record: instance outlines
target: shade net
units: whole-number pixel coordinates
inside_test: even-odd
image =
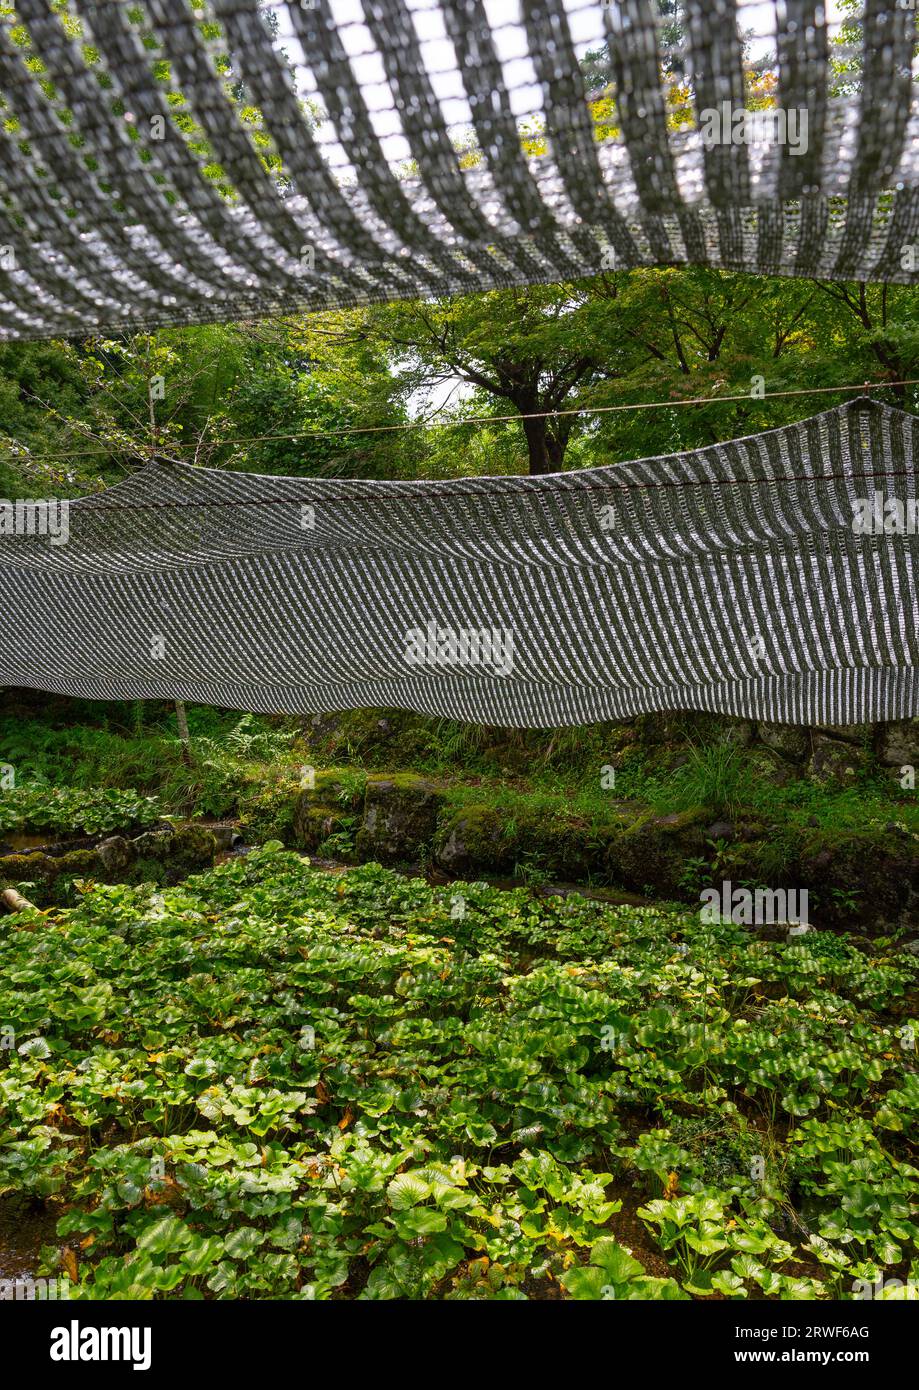
[[[694,452],[544,477],[471,478],[441,483],[309,480],[221,472],[162,462],[70,507],[68,526],[48,525],[0,540],[0,682],[96,698],[181,697],[233,708],[304,712],[382,705],[500,725],[542,727],[618,718],[653,709],[699,709],[780,722],[841,724],[919,715],[919,585],[915,471],[919,419],[876,403],[832,409],[803,422]]]
[[[69,0],[17,0],[0,15],[0,337],[42,337],[305,310],[574,278],[614,268],[690,263],[773,274],[913,282],[919,274],[915,10],[892,0],[870,0],[863,8],[792,0],[776,4],[730,0],[629,0],[607,5],[574,0],[312,0],[256,6],[255,0]]]

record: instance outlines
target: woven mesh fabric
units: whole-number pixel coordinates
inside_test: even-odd
[[[919,274],[919,119],[913,98],[916,12],[891,0],[868,0],[861,14],[828,23],[821,0],[683,0],[675,6],[635,0],[290,0],[270,5],[278,27],[274,38],[253,0],[69,0],[66,11],[46,0],[16,0],[0,21],[0,338],[33,337],[230,318],[571,278],[609,268],[688,262],[777,274],[914,281]],[[806,141],[770,138],[750,143],[704,139],[704,113],[764,106],[807,117]],[[599,80],[589,54],[603,54]]]
[[[243,475],[157,462],[106,492],[71,504],[69,543],[18,534],[0,539],[0,630],[16,636],[0,650],[0,683],[99,698],[182,697],[235,708],[299,713],[383,705],[505,726],[542,727],[619,717],[658,709],[701,709],[780,722],[839,724],[919,715],[919,586],[916,473],[919,418],[876,404],[866,410],[843,406],[790,426],[694,452],[545,477],[494,477],[434,483],[311,480]],[[901,523],[855,528],[858,502],[899,503]]]

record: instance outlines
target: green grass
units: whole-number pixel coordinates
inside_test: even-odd
[[[12,713],[0,717],[0,761],[14,766],[18,785],[37,783],[83,789],[130,788],[143,795],[156,795],[164,810],[173,814],[232,815],[255,800],[254,824],[281,832],[285,816],[274,806],[265,814],[262,803],[294,798],[303,765],[342,766],[350,762],[355,787],[365,772],[409,769],[446,780],[454,802],[483,802],[498,808],[512,824],[515,816],[538,814],[560,824],[577,817],[588,835],[607,824],[618,802],[633,803],[661,814],[702,807],[715,819],[759,822],[775,839],[779,860],[782,844],[811,826],[830,833],[884,828],[892,822],[919,835],[919,800],[880,768],[865,773],[845,787],[826,786],[799,775],[776,785],[776,760],[762,749],[745,749],[718,741],[717,727],[700,716],[674,720],[671,743],[643,745],[636,740],[643,726],[599,726],[550,732],[506,731],[386,712],[392,730],[384,736],[379,733],[380,711],[358,711],[338,718],[335,734],[325,741],[313,737],[309,723],[188,706],[194,763],[184,765],[171,707],[159,703],[105,704],[73,701],[45,718]],[[603,768],[615,767],[615,786],[603,787]]]
[[[523,799],[548,814],[567,810],[592,822],[608,818],[611,806],[619,801],[638,802],[661,814],[703,806],[716,818],[744,818],[791,829],[814,822],[823,829],[845,831],[897,822],[919,834],[919,799],[881,768],[871,767],[845,787],[819,783],[785,766],[787,781],[777,784],[782,762],[761,747],[745,748],[722,742],[723,722],[706,715],[669,716],[667,742],[642,741],[655,730],[650,716],[622,725],[599,725],[550,731],[501,730],[385,711],[355,711],[337,717],[334,733],[316,742],[316,755],[330,765],[348,762],[377,772],[406,768],[453,781],[457,799],[486,801],[509,810]],[[615,785],[605,788],[603,769],[615,768]],[[378,731],[381,712],[391,727],[384,735]]]
[[[17,786],[62,786],[89,791],[99,788],[135,788],[143,794],[156,794],[164,809],[177,814],[230,815],[236,809],[240,791],[250,785],[294,778],[297,762],[291,751],[297,733],[291,720],[285,724],[256,717],[191,705],[188,711],[193,750],[192,766],[185,764],[172,710],[162,706],[86,706],[76,703],[67,724],[9,714],[0,719],[0,760],[14,768]]]
[[[558,778],[518,778],[511,784],[502,776],[478,776],[473,784],[456,781],[450,796],[458,802],[487,802],[513,816],[514,809],[524,807],[547,816],[581,816],[589,823],[602,824],[618,803],[637,803],[663,814],[703,807],[715,817],[763,822],[781,833],[806,825],[843,832],[883,827],[894,821],[915,834],[919,832],[919,807],[914,793],[904,792],[883,775],[867,777],[850,787],[834,789],[801,778],[778,788],[766,781],[758,764],[747,753],[718,748],[690,749],[687,763],[672,771],[656,766],[638,753],[631,756],[617,773],[615,789],[603,790],[598,784],[559,784]]]

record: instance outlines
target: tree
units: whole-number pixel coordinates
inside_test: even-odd
[[[414,391],[429,392],[451,381],[463,383],[473,391],[458,414],[519,415],[527,468],[534,473],[696,447],[779,424],[823,403],[818,395],[757,398],[757,382],[770,394],[888,376],[892,380],[917,374],[919,342],[912,326],[918,292],[904,287],[830,285],[734,273],[704,267],[664,268],[607,273],[575,284],[495,291],[483,296],[389,306],[341,319],[342,336],[361,335],[383,348]],[[612,407],[673,400],[674,410],[616,412]],[[471,449],[472,431],[450,431],[451,450]],[[730,396],[738,400],[679,408],[680,401]]]
[[[416,476],[422,466],[419,437],[401,428],[410,422],[406,404],[412,384],[395,373],[384,347],[363,332],[364,312],[351,310],[239,326],[235,331],[244,347],[246,368],[224,396],[223,409],[215,421],[215,433],[229,444],[220,457],[222,465],[255,471],[310,476],[348,476],[370,478]]]
[[[8,394],[13,380],[17,385],[19,409],[6,411],[8,438],[5,448],[0,440],[0,458],[42,477],[52,490],[65,483],[68,490],[85,491],[109,485],[155,453],[176,453],[205,462],[211,452],[208,437],[213,417],[229,385],[244,369],[235,339],[223,325],[198,328],[44,344],[9,345],[0,354],[0,395]]]
[[[175,329],[74,343],[10,344],[0,347],[0,496],[76,495],[115,482],[155,451],[214,467],[299,475],[380,478],[440,477],[581,467],[700,447],[781,424],[836,402],[840,397],[800,394],[808,388],[919,376],[918,290],[911,287],[772,279],[699,267],[610,272],[576,284],[497,291],[481,296],[340,311],[268,322]],[[460,384],[466,389],[430,426],[415,418],[417,404]],[[919,400],[916,388],[891,387],[890,398],[908,409]],[[673,402],[673,409],[618,409],[648,402]],[[462,424],[468,416],[487,417],[485,423]]]
[[[631,346],[615,342],[599,309],[600,300],[587,282],[572,284],[517,288],[433,302],[419,301],[368,311],[357,333],[385,348],[417,390],[429,391],[445,382],[460,380],[491,400],[520,415],[530,474],[543,474],[562,469],[569,441],[578,428],[576,416],[555,413],[579,407],[594,385],[623,368]]]

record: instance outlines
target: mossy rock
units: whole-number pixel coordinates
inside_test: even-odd
[[[641,827],[646,828],[651,824],[664,835],[672,837],[680,836],[704,826],[709,817],[710,812],[704,807],[699,806],[684,810],[657,814],[641,819]]]
[[[826,785],[841,787],[853,784],[866,769],[866,756],[856,744],[821,737],[815,740],[814,750],[808,766],[809,774],[814,780]]]
[[[293,798],[291,816],[291,834],[293,842],[297,847],[310,851],[315,850],[320,840],[342,827],[337,823],[317,839],[317,827],[320,821],[333,818],[338,822],[340,817],[358,813],[363,805],[366,777],[362,771],[345,767],[335,767],[313,771],[313,786],[297,788]]]
[[[871,745],[875,738],[878,726],[870,723],[855,723],[846,725],[831,724],[814,726],[814,733],[821,736],[867,748]]]
[[[77,878],[92,879],[101,882],[134,882],[177,883],[192,872],[211,867],[217,845],[213,833],[205,827],[190,825],[177,828],[149,831],[130,841],[122,837],[109,837],[94,849],[73,850],[58,856],[41,853],[12,855],[0,858],[0,886],[15,886],[21,882],[35,885],[25,894],[41,905],[49,905],[61,900],[65,884]]]
[[[762,743],[782,758],[794,763],[803,762],[809,755],[811,748],[810,730],[800,726],[762,722],[757,727],[758,736]]]
[[[707,850],[705,827],[711,813],[703,808],[692,809],[661,815],[648,814],[640,817],[611,839],[606,856],[606,868],[612,881],[641,894],[648,887],[657,895],[682,895],[681,880],[684,876],[686,858],[700,858]]]
[[[507,816],[492,805],[485,803],[472,803],[449,809],[441,818],[436,834],[434,854],[437,864],[450,874],[462,874],[475,869],[498,874],[512,871],[515,860],[515,845],[506,835]]]
[[[96,853],[101,864],[101,871],[106,877],[107,881],[120,881],[132,870],[136,860],[137,852],[132,842],[122,835],[111,835],[96,846]]]
[[[747,766],[751,776],[759,777],[773,786],[786,786],[798,780],[802,774],[800,767],[769,746],[763,745],[755,745],[749,750]]]
[[[190,824],[166,830],[147,832],[131,842],[136,858],[130,877],[135,882],[177,883],[190,873],[212,867],[216,851],[216,838],[207,827]]]
[[[715,715],[702,711],[669,711],[665,710],[638,715],[630,722],[634,731],[633,736],[645,749],[661,745],[681,744],[690,739],[694,742],[708,742],[721,736],[727,721],[723,716]]]
[[[815,902],[814,922],[820,926],[850,929],[857,924],[873,935],[890,933],[900,927],[916,927],[919,923],[919,854],[913,837],[898,832],[864,831],[829,837],[825,832],[817,832],[805,840],[800,857],[800,886],[807,887]]]
[[[435,862],[450,874],[467,874],[474,871],[517,877],[537,871],[555,879],[574,881],[603,877],[609,847],[627,822],[614,811],[607,822],[587,822],[578,816],[548,815],[543,809],[522,803],[518,806],[497,806],[487,803],[468,803],[451,807],[441,817],[435,842]]]
[[[321,802],[334,803],[343,808],[353,811],[360,810],[364,798],[367,776],[362,770],[341,766],[324,769],[319,769],[314,772],[314,788],[305,790],[305,794]]]
[[[829,833],[821,828],[777,841],[773,835],[758,841],[732,845],[729,855],[721,862],[721,876],[736,883],[808,891],[810,922],[821,929],[851,930],[858,927],[873,935],[885,934],[901,926],[917,925],[916,906],[919,902],[919,856],[911,837],[877,832]]]
[[[193,870],[212,866],[216,850],[216,840],[212,831],[205,826],[189,824],[179,827],[174,831],[168,853],[168,860],[170,867]]]
[[[346,833],[353,827],[354,815],[338,805],[325,805],[316,803],[299,806],[295,821],[294,840],[296,847],[310,853],[316,853],[325,840],[334,834]]]
[[[547,816],[541,811],[520,818],[516,846],[518,865],[533,863],[542,867],[553,878],[571,882],[609,880],[608,861],[611,847],[631,822],[631,818],[611,810],[607,818],[590,820],[574,815]]]
[[[291,781],[255,786],[238,800],[238,831],[248,844],[259,845],[275,838],[286,844],[295,843],[295,812],[300,791],[299,784]]]
[[[878,728],[876,738],[877,755],[882,764],[899,768],[905,766],[919,767],[919,717],[882,725]]]
[[[167,884],[167,870],[163,859],[142,855],[137,858],[130,876],[130,882],[136,884],[150,884],[160,887]]]
[[[760,838],[732,842],[727,852],[722,855],[719,862],[719,880],[730,879],[738,886],[745,885],[792,888],[804,885],[800,860],[802,842],[765,834]]]
[[[102,867],[95,850],[75,850],[59,856],[40,853],[11,855],[0,858],[0,887],[14,887],[26,883],[32,885],[24,895],[40,906],[53,905],[61,896],[65,884],[77,878],[99,879]]]
[[[355,839],[358,859],[385,862],[402,862],[415,859],[429,847],[435,836],[439,814],[445,798],[444,790],[431,780],[412,773],[398,773],[368,776],[365,790],[363,823]]]
[[[15,886],[23,882],[32,882],[42,884],[52,881],[58,874],[58,860],[51,856],[39,852],[30,854],[12,854],[0,857],[0,886],[5,887]]]
[[[750,748],[756,740],[756,727],[754,722],[747,720],[732,719],[726,721],[723,728],[718,731],[716,740],[717,746],[741,748]]]

